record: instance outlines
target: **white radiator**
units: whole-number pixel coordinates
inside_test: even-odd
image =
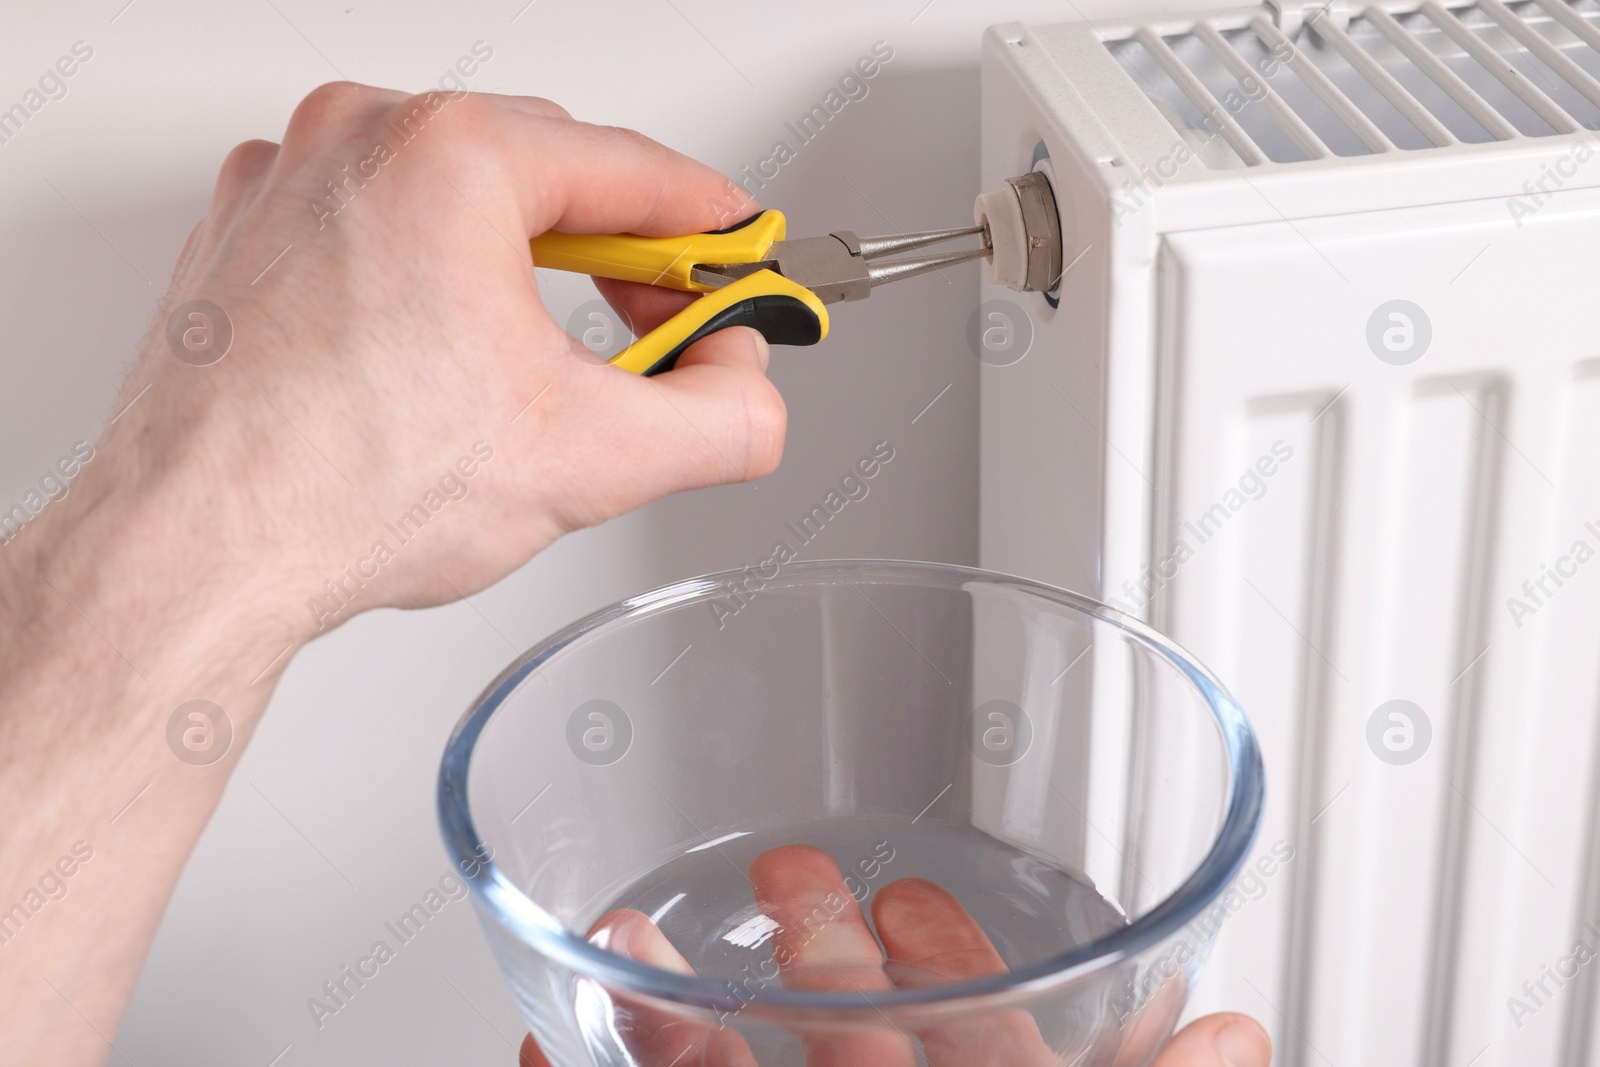
[[[1271,800],[1258,851],[1293,850],[1293,860],[1248,883],[1196,995],[1195,1010],[1245,1010],[1264,1021],[1287,1067],[1600,1065],[1600,825],[1594,817],[1600,766],[1600,142],[1600,5],[1559,0],[1450,6],[1428,3],[1245,8],[1112,24],[1003,25],[988,32],[983,71],[983,187],[1036,166],[1048,170],[1060,205],[1067,268],[1055,308],[1043,296],[988,289],[970,332],[983,357],[981,563],[1096,594],[1172,634],[1229,682],[1262,736]],[[1094,738],[1093,758],[1116,765],[1123,739]],[[1099,796],[1100,812],[1136,798]]]

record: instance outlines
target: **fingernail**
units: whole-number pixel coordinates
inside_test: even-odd
[[[758,356],[763,371],[767,370],[770,360],[770,346],[766,338],[758,331],[753,331],[755,334],[755,343]]]
[[[1259,1025],[1251,1021],[1242,1020],[1229,1023],[1219,1031],[1214,1038],[1214,1047],[1224,1067],[1269,1067],[1271,1056],[1270,1039]]]

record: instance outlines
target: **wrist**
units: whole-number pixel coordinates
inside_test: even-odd
[[[275,615],[265,567],[253,567],[238,538],[213,533],[204,485],[174,464],[133,469],[131,453],[107,446],[99,450],[61,495],[0,547],[0,749],[0,809],[8,813],[7,831],[0,843],[0,867],[19,879],[50,869],[67,848],[94,858],[71,882],[73,904],[7,930],[11,983],[0,982],[0,1020],[10,1045],[49,1052],[49,1062],[97,1063],[104,1046],[77,1054],[69,1049],[87,1017],[112,1034],[186,857],[202,832],[296,643]],[[48,973],[54,989],[29,976]],[[123,434],[131,416],[111,428]]]
[[[249,549],[217,523],[196,480],[170,471],[161,478],[140,478],[110,449],[96,453],[62,495],[0,548],[0,609],[6,612],[15,655],[66,632],[82,631],[84,656],[110,657],[112,668],[128,671],[140,688],[179,693],[249,686],[266,670],[279,671],[306,637],[305,628],[273,598],[275,577]]]

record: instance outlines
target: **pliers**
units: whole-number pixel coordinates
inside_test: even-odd
[[[529,241],[535,266],[707,294],[612,358],[611,364],[644,376],[670,370],[686,347],[714,332],[735,325],[754,327],[772,344],[812,345],[827,336],[829,320],[825,305],[839,301],[864,299],[878,285],[992,254],[985,225],[884,237],[860,237],[851,231],[838,231],[824,236],[785,240],[786,222],[781,212],[769,209],[726,229],[678,237],[646,237],[630,234],[588,235],[548,232]],[[880,262],[879,258],[970,235],[983,235],[981,248]]]

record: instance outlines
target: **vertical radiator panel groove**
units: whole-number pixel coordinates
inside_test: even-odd
[[[1380,745],[1396,755],[1371,765],[1362,837],[1372,840],[1360,891],[1365,901],[1364,969],[1378,968],[1361,994],[1365,1013],[1385,1036],[1361,1049],[1363,1059],[1396,1057],[1427,1067],[1448,1067],[1449,994],[1455,987],[1455,942],[1461,910],[1461,888],[1451,874],[1467,848],[1470,783],[1461,776],[1473,757],[1472,702],[1457,687],[1476,683],[1461,670],[1478,650],[1464,654],[1464,644],[1481,628],[1481,601],[1486,594],[1484,510],[1494,499],[1482,476],[1495,468],[1499,439],[1481,414],[1492,385],[1466,377],[1424,379],[1404,394],[1395,430],[1399,464],[1388,494],[1389,519],[1380,535],[1391,543],[1373,638],[1374,682],[1358,713],[1377,717]],[[1431,724],[1429,747],[1412,757],[1423,736],[1417,719]],[[1440,633],[1435,623],[1451,619],[1449,632]],[[1419,712],[1388,704],[1408,700]]]
[[[1236,995],[1266,997],[1260,1015],[1273,1034],[1281,1064],[1306,1067],[1318,1061],[1297,1035],[1309,1006],[1309,974],[1292,961],[1302,958],[1299,947],[1274,966],[1259,954],[1261,946],[1278,943],[1309,945],[1309,912],[1315,905],[1315,849],[1311,826],[1326,778],[1321,760],[1331,729],[1327,720],[1332,672],[1323,660],[1332,633],[1329,583],[1337,582],[1337,537],[1329,521],[1339,510],[1343,415],[1337,387],[1288,394],[1247,396],[1238,401],[1241,418],[1227,448],[1207,459],[1206,493],[1183,492],[1157,510],[1164,517],[1150,565],[1182,546],[1192,550],[1180,580],[1189,592],[1174,597],[1166,586],[1158,592],[1154,618],[1186,630],[1204,616],[1232,637],[1220,663],[1256,723],[1269,761],[1297,769],[1276,781],[1277,798],[1263,828],[1257,858],[1287,844],[1295,855],[1268,879],[1252,876],[1249,908],[1230,920],[1215,951],[1220,959],[1250,960],[1260,987],[1240,986]],[[1164,364],[1161,393],[1175,392],[1188,367]],[[1197,488],[1192,474],[1175,484]]]
[[[1303,728],[1298,763],[1301,779],[1294,826],[1298,839],[1303,842],[1300,868],[1293,883],[1292,920],[1286,941],[1290,960],[1312,960],[1324,856],[1314,829],[1322,797],[1332,791],[1330,769],[1324,755],[1336,736],[1332,713],[1335,696],[1336,673],[1317,656],[1306,656],[1306,686],[1300,702],[1310,722]],[[1333,591],[1338,587],[1341,573],[1337,517],[1346,487],[1343,478],[1347,419],[1340,392],[1321,400],[1310,420],[1316,431],[1316,485],[1310,522],[1313,540],[1307,563],[1309,641],[1318,647],[1330,643],[1338,632]],[[1308,1021],[1314,1013],[1314,978],[1310,967],[1289,966],[1284,998],[1292,1017]]]
[[[1581,942],[1593,945],[1597,939],[1587,928],[1600,924],[1600,775],[1593,770],[1600,767],[1600,730],[1590,741],[1590,778],[1586,804],[1585,835],[1587,857],[1578,907],[1571,920],[1573,944]],[[1578,972],[1574,979],[1564,1018],[1559,1067],[1595,1067],[1600,1033],[1595,1019],[1600,1012],[1600,978],[1592,964]],[[1600,718],[1600,700],[1590,704],[1590,714]],[[1600,665],[1590,667],[1592,672],[1600,673]],[[1595,648],[1596,658],[1600,660],[1600,648]]]
[[[1464,886],[1453,873],[1466,868],[1474,831],[1487,831],[1474,804],[1478,732],[1476,725],[1482,694],[1479,669],[1487,644],[1487,617],[1492,568],[1492,544],[1503,452],[1498,424],[1504,419],[1507,385],[1503,380],[1436,380],[1422,383],[1418,396],[1456,394],[1483,425],[1476,427],[1478,445],[1473,454],[1463,526],[1466,547],[1459,577],[1459,627],[1452,640],[1454,664],[1447,688],[1455,728],[1448,751],[1440,753],[1448,759],[1445,824],[1437,864],[1438,901],[1429,955],[1432,961],[1424,1042],[1426,1067],[1452,1067],[1464,1050],[1452,1049],[1453,1013],[1457,993]]]
[[[1562,950],[1581,942],[1600,951],[1600,835],[1600,601],[1591,582],[1586,589],[1560,590],[1563,599],[1541,606],[1533,621],[1546,614],[1548,631],[1546,677],[1559,676],[1575,679],[1561,701],[1572,701],[1576,725],[1589,727],[1586,740],[1581,733],[1572,742],[1582,745],[1584,763],[1577,772],[1588,787],[1570,792],[1585,799],[1572,867],[1576,870],[1579,888],[1566,920]],[[1600,358],[1579,363],[1574,370],[1566,400],[1564,454],[1558,483],[1563,489],[1551,540],[1552,553],[1570,552],[1579,540],[1600,552],[1600,463]],[[1563,1014],[1559,1067],[1594,1067],[1600,1063],[1600,969],[1592,962],[1582,967],[1572,982]],[[1511,982],[1514,994],[1526,995]]]

